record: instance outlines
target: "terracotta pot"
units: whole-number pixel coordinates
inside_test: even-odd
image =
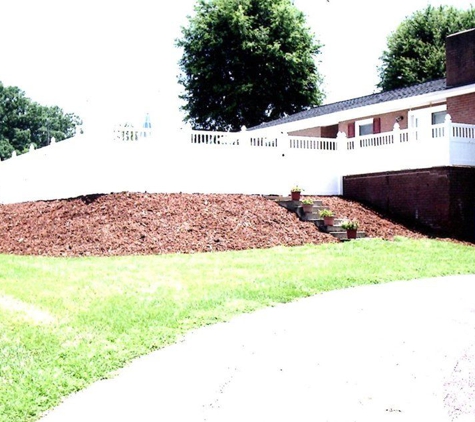
[[[325,216],[324,219],[324,225],[328,226],[332,226],[334,225],[334,221],[335,217],[333,216]]]
[[[313,209],[313,204],[303,204],[302,206],[304,214],[305,213],[311,213]]]
[[[350,239],[356,239],[357,235],[357,230],[355,229],[351,229],[347,230],[347,238]]]
[[[301,196],[301,192],[299,191],[295,192],[291,192],[291,199],[294,201],[299,201]]]

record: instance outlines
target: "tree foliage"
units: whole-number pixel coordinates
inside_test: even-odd
[[[400,24],[394,33],[389,36],[387,47],[381,58],[382,64],[379,68],[380,81],[377,85],[384,91],[395,89],[445,77],[445,66],[446,62],[445,51],[446,37],[451,34],[475,27],[475,9],[459,10],[451,6],[444,6],[434,7],[429,5],[426,9],[416,12]]]
[[[0,158],[5,159],[11,157],[12,152],[22,153],[27,151],[32,143],[37,147],[45,146],[49,144],[52,136],[58,141],[68,138],[74,135],[76,126],[81,124],[80,118],[72,113],[64,114],[62,110],[56,106],[51,107],[43,106],[35,102],[26,97],[24,92],[17,87],[5,86],[0,81]]]
[[[180,97],[186,102],[182,108],[186,114],[186,119],[195,129],[218,130],[238,130],[244,125],[249,127],[318,105],[322,102],[321,79],[315,61],[321,46],[307,27],[303,13],[294,7],[290,0],[197,0],[194,17],[189,17],[188,26],[182,29],[182,37],[176,44],[184,50],[180,61],[181,75],[179,81],[184,87],[184,94]]]

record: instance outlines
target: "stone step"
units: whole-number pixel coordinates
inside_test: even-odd
[[[318,214],[312,213],[301,213],[301,215],[299,215],[299,217],[301,221],[305,221],[316,222],[319,218]]]
[[[284,200],[276,200],[277,203],[290,211],[294,212],[298,209],[302,207],[302,202],[300,201]],[[319,200],[314,202],[313,207],[314,210],[317,211],[324,208],[321,200]]]
[[[319,228],[324,229],[327,227],[335,227],[342,228],[338,226],[340,226],[344,220],[345,219],[335,218],[334,221],[334,225],[332,226],[326,226],[324,223],[324,219],[322,218],[317,218],[319,219],[315,220],[315,223]]]
[[[304,214],[308,215],[312,215],[316,218],[321,218],[320,215],[320,211],[325,208],[324,207],[318,206],[314,206],[313,205],[312,210],[310,213],[306,212],[303,211],[303,207],[302,206],[300,211],[299,209],[299,214],[304,215]]]
[[[342,231],[329,231],[328,233],[342,241],[352,240],[353,239],[348,239],[346,230]],[[356,238],[359,239],[364,238],[366,237],[366,233],[362,231],[357,231]]]
[[[330,234],[341,241],[349,241],[346,230],[341,227],[342,222],[347,218],[335,218],[333,226],[326,226],[324,223],[324,219],[320,217],[320,211],[329,208],[324,206],[321,200],[316,200],[313,205],[311,214],[303,212],[302,203],[301,201],[292,201],[290,196],[267,195],[266,198],[275,201],[281,206],[292,212],[296,213],[301,221],[310,222],[314,223],[318,228],[319,230]],[[358,230],[356,235],[358,239],[366,237],[366,233],[362,231]]]

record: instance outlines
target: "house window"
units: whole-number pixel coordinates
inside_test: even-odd
[[[358,121],[355,122],[356,130],[356,135],[358,136],[362,136],[369,135],[373,134],[373,119],[367,119]]]
[[[369,135],[373,133],[373,124],[371,121],[371,123],[359,125],[359,136]]]
[[[358,136],[362,136],[380,133],[381,131],[381,119],[378,117],[375,118],[362,120],[355,123],[356,127],[356,132]]]
[[[439,111],[437,112],[433,112],[432,115],[432,125],[445,123],[446,111]]]

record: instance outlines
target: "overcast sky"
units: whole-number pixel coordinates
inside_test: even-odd
[[[4,85],[17,85],[33,100],[45,105],[57,105],[67,112],[73,112],[81,116],[90,127],[140,119],[149,111],[155,129],[177,128],[183,125],[179,108],[177,76],[180,51],[174,47],[174,40],[180,36],[180,27],[187,22],[186,16],[193,12],[194,0],[175,0],[171,2],[159,2],[155,0],[80,0],[0,0],[1,19],[0,80]],[[319,69],[324,78],[324,89],[327,94],[327,103],[374,93],[377,81],[377,67],[388,36],[406,17],[428,5],[450,4],[466,10],[473,2],[462,0],[433,1],[421,0],[399,0],[395,2],[367,0],[294,0],[294,4],[305,13],[309,26],[323,45]]]

